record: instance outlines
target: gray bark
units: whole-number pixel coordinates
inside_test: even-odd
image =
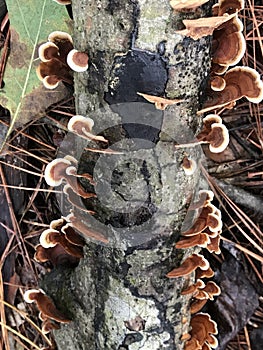
[[[91,66],[87,72],[75,75],[75,92],[77,113],[95,118],[96,131],[108,129],[105,134],[112,144],[116,143],[128,152],[136,152],[134,161],[124,156],[105,156],[95,170],[94,177],[98,181],[97,192],[99,200],[92,201],[97,215],[89,222],[109,237],[110,244],[103,245],[87,242],[85,257],[74,271],[54,271],[45,279],[44,286],[54,298],[57,305],[72,316],[73,322],[54,333],[59,349],[101,349],[128,349],[133,350],[184,349],[180,338],[188,329],[188,322],[183,322],[183,318],[189,319],[189,299],[180,295],[181,288],[191,283],[193,277],[170,280],[164,276],[172,269],[179,265],[183,257],[190,255],[192,250],[176,251],[174,245],[186,220],[187,207],[199,185],[200,177],[199,169],[193,176],[185,176],[181,165],[183,156],[187,154],[196,159],[201,157],[200,148],[175,150],[174,144],[191,140],[200,125],[200,119],[195,116],[200,104],[200,93],[206,81],[210,65],[209,42],[208,38],[195,41],[177,35],[174,30],[181,29],[181,19],[187,16],[203,16],[205,12],[179,14],[173,13],[168,0],[111,0],[73,0],[74,30],[74,41],[77,49],[89,52]],[[137,91],[170,98],[184,98],[184,102],[179,105],[170,106],[162,113],[136,95]],[[99,163],[99,158],[84,152],[81,165],[88,168],[91,161]],[[136,318],[145,320],[141,323],[142,330],[127,328],[126,322]],[[145,125],[150,144],[136,140],[136,136]],[[141,65],[141,75],[137,77],[131,66]],[[130,208],[128,213],[120,213],[117,203]],[[158,130],[157,135],[150,136],[149,125]],[[113,104],[125,102],[112,111],[108,103]],[[130,121],[136,124],[129,128],[121,125]],[[115,175],[108,179],[106,166]],[[81,145],[76,141],[77,154],[81,153]],[[127,81],[133,81],[128,90]],[[67,140],[65,148],[72,147]],[[129,134],[129,142],[123,135]],[[118,128],[109,128],[118,124]]]

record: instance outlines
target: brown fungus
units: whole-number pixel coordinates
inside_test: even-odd
[[[168,99],[161,97],[150,95],[138,92],[136,93],[141,96],[147,100],[148,102],[156,104],[155,105],[156,109],[161,110],[165,110],[169,105],[173,105],[177,103],[184,102],[184,100],[176,99]]]
[[[78,72],[85,72],[88,68],[89,67],[88,63],[89,59],[88,55],[84,52],[81,52],[75,49],[73,49],[68,53],[67,58],[67,63],[68,65],[73,71]]]
[[[204,108],[197,113],[200,114],[216,109],[229,105],[229,104],[238,100],[243,97],[246,97],[250,102],[255,103],[260,103],[263,99],[263,83],[258,72],[250,67],[239,66],[241,67],[235,67],[227,71],[224,77],[226,84],[225,88],[221,91],[208,91],[208,101],[204,104]]]
[[[92,129],[94,125],[94,123],[93,119],[79,115],[74,115],[69,121],[67,127],[69,131],[74,133],[83,138],[90,140],[100,141],[105,142],[109,142],[103,136],[95,135],[92,133]]]
[[[64,316],[56,307],[50,297],[48,297],[42,289],[30,289],[25,292],[23,296],[25,301],[28,303],[31,303],[36,302],[38,308],[44,317],[47,317],[58,322],[65,323],[69,323],[71,320]]]
[[[167,274],[166,276],[169,278],[175,278],[184,276],[189,274],[196,270],[198,268],[202,269],[200,270],[205,270],[209,268],[209,262],[201,255],[197,254],[193,254],[184,261],[179,267],[174,269]]]

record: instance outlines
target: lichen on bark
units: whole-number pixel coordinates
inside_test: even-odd
[[[200,93],[206,81],[209,69],[209,40],[205,38],[195,42],[175,34],[175,30],[181,25],[181,17],[172,11],[167,0],[132,0],[128,1],[114,0],[73,0],[74,30],[74,42],[77,49],[88,51],[90,58],[90,66],[87,72],[75,75],[76,113],[95,117],[96,132],[104,130],[113,147],[115,142],[126,152],[136,152],[135,160],[123,157],[112,170],[113,158],[105,157],[105,163],[110,167],[96,166],[100,156],[84,152],[81,161],[82,171],[92,163],[95,179],[101,186],[100,194],[104,192],[104,197],[87,204],[96,209],[94,224],[103,229],[110,239],[108,247],[87,242],[85,257],[74,271],[65,279],[63,273],[57,273],[56,278],[61,282],[50,285],[49,290],[61,308],[66,298],[57,297],[58,283],[63,295],[70,295],[71,301],[64,306],[73,317],[72,323],[55,332],[55,336],[59,349],[94,349],[167,350],[183,349],[183,344],[180,340],[181,335],[187,331],[188,323],[182,323],[184,317],[189,318],[189,299],[180,295],[181,288],[191,282],[193,276],[171,280],[165,277],[166,273],[179,264],[182,259],[190,254],[190,250],[176,251],[174,247],[187,212],[187,208],[199,183],[199,170],[194,176],[186,177],[181,167],[182,159],[186,154],[196,159],[202,157],[200,148],[175,151],[175,144],[191,140],[200,125],[200,119],[195,116],[200,103]],[[150,94],[185,99],[180,105],[170,106],[165,112],[158,111],[141,97],[137,95],[138,91]],[[146,322],[142,330],[130,330],[125,325],[125,321],[132,320],[138,315]],[[139,209],[124,213],[117,209],[117,199],[135,206],[140,203]],[[113,194],[116,198],[115,209],[111,202]],[[106,179],[108,171],[112,177]]]

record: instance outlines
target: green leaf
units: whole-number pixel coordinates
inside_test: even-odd
[[[27,122],[41,114],[50,105],[61,100],[65,95],[65,87],[61,83],[56,90],[48,90],[43,87],[36,74],[36,68],[39,64],[38,53],[38,48],[41,43],[46,42],[49,34],[53,31],[57,30],[70,32],[71,22],[68,16],[65,6],[60,5],[52,0],[7,0],[7,5],[9,14],[11,35],[10,50],[4,77],[5,86],[0,93],[0,104],[9,109],[12,117],[10,126],[7,137],[9,136],[14,126],[19,126]]]

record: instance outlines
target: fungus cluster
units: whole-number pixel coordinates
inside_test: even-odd
[[[90,183],[94,185],[94,183],[91,175],[86,173],[82,174],[77,174],[77,170],[78,162],[74,157],[67,155],[63,158],[59,158],[55,159],[49,163],[46,167],[44,176],[46,181],[49,186],[58,186],[62,184],[63,180],[69,185],[66,188],[65,193],[69,196],[71,190],[77,195],[83,198],[89,198],[97,196],[94,193],[86,192],[77,179],[80,177],[87,179]],[[74,200],[73,196],[70,197]]]
[[[50,297],[48,297],[42,289],[28,289],[24,294],[24,299],[27,303],[31,303],[35,302],[39,310],[39,317],[42,322],[42,332],[45,334],[49,333],[51,330],[60,328],[59,323],[69,323],[71,320],[64,316],[56,307]]]
[[[36,246],[35,250],[36,250],[34,257],[35,260],[39,262],[45,262],[50,261],[53,266],[58,266],[65,265],[76,266],[81,258],[83,258],[83,248],[85,244],[85,240],[77,233],[67,220],[62,218],[51,221],[48,229],[44,230],[40,236],[39,240],[40,244]]]
[[[44,86],[49,89],[53,89],[57,87],[60,81],[70,84],[73,84],[73,71],[80,72],[85,72],[88,68],[88,56],[86,53],[77,51],[73,46],[73,42],[72,37],[68,33],[60,31],[54,31],[48,37],[48,41],[39,46],[38,53],[41,62],[37,68],[36,71],[38,78],[42,81]]]
[[[227,128],[222,122],[221,117],[215,114],[208,114],[203,120],[203,125],[202,129],[199,134],[196,135],[197,140],[196,142],[185,144],[181,144],[174,146],[177,148],[187,147],[191,147],[202,144],[208,144],[210,152],[215,153],[219,153],[224,151],[227,147],[229,143],[229,133]],[[187,175],[193,174],[191,172],[193,166],[188,160],[184,158],[183,161],[183,168]],[[189,174],[188,172],[189,169]]]
[[[246,49],[246,43],[243,34],[243,25],[238,16],[239,11],[244,8],[244,0],[219,0],[219,2],[213,6],[213,17],[201,18],[190,20],[183,20],[186,29],[176,32],[182,35],[188,36],[196,40],[208,35],[212,35],[212,63],[210,79],[210,87],[206,94],[208,98],[202,110],[198,112],[199,114],[213,110],[217,108],[225,107],[230,109],[234,107],[236,101],[245,96],[250,102],[257,103],[261,102],[263,98],[263,83],[257,71],[248,67],[236,67],[228,70],[228,68],[237,64],[242,58]]]
[[[176,278],[188,275],[195,271],[195,282],[182,290],[181,295],[191,295],[190,313],[195,315],[191,318],[190,326],[191,330],[189,334],[183,336],[182,340],[186,340],[185,346],[184,350],[196,349],[200,349],[204,350],[213,348],[217,346],[217,341],[213,334],[217,334],[216,323],[210,319],[210,315],[199,313],[208,300],[214,300],[214,297],[220,294],[220,289],[214,281],[209,281],[205,284],[202,278],[209,278],[213,277],[214,273],[210,266],[208,261],[200,254],[195,253],[185,259],[180,266],[170,271],[166,276],[169,278]],[[213,191],[203,190],[199,192],[199,197],[197,201],[190,205],[189,210],[193,211],[195,219],[191,227],[185,231],[181,233],[181,238],[176,244],[176,249],[184,249],[194,247],[206,248],[209,252],[219,254],[220,252],[220,237],[222,226],[221,214],[220,210],[211,203],[214,197]],[[207,324],[215,327],[213,332],[207,332]],[[197,328],[196,320],[199,320],[200,324]]]

